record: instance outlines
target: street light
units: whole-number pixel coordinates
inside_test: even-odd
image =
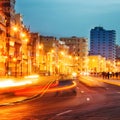
[[[18,27],[16,26],[14,26],[13,29],[14,32],[18,32]]]

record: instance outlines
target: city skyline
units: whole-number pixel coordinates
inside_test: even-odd
[[[50,0],[52,1],[46,0],[35,0],[27,1],[29,0],[23,1],[18,1],[16,0],[16,12],[21,13],[23,16],[25,25],[30,26],[30,27],[33,32],[38,32],[43,35],[54,36],[58,38],[61,37],[68,36],[66,37],[77,36],[86,37],[90,40],[90,29],[94,28],[96,26],[101,26],[105,28],[106,29],[112,30],[116,30],[116,34],[117,36],[116,40],[117,42],[116,43],[120,45],[120,38],[119,34],[120,30],[119,26],[120,16],[119,18],[120,7],[119,9],[120,1],[118,0],[113,0],[115,1],[110,0],[102,1],[104,0],[99,1],[93,0],[88,0],[87,2],[82,0],[74,0],[76,1],[69,0],[63,1],[65,0],[56,1],[58,0]]]

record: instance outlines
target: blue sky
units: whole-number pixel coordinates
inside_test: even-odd
[[[30,25],[31,27],[31,31],[36,32],[38,32],[43,35],[48,35],[58,37],[69,37],[74,36],[83,37],[87,37],[89,40],[90,30],[90,29],[95,27],[96,26],[101,26],[108,30],[116,30],[117,34],[117,42],[120,46],[120,25],[119,27],[120,19],[120,0],[16,0],[16,12],[21,13],[23,16],[24,24],[28,26]]]

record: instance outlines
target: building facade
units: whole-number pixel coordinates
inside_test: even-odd
[[[88,62],[89,60],[88,65],[88,71],[91,73],[96,73],[107,72],[106,64],[106,60],[105,57],[103,57],[99,55],[92,55],[88,56]]]
[[[120,46],[118,45],[116,45],[116,68],[117,72],[120,72]]]
[[[104,57],[108,60],[109,60],[113,62],[115,62],[115,58],[116,54],[115,48],[116,36],[116,31],[114,30],[106,30],[102,27],[96,27],[93,29],[91,29],[90,34],[90,55],[100,55]]]
[[[6,54],[6,25],[5,16],[1,10],[0,13],[0,67],[1,65],[0,70],[0,75],[5,75],[5,68]]]
[[[58,42],[59,41],[55,38],[57,37],[51,36],[42,36],[41,34],[40,39],[40,43],[42,46],[42,47],[40,51],[41,51],[40,64],[40,69],[43,70],[44,70],[50,73],[50,74],[54,74],[56,69],[55,65],[56,63],[57,57],[56,50],[56,46]]]
[[[5,69],[1,71],[4,71],[4,75],[9,76],[9,75],[16,76],[16,77],[19,75],[26,75],[31,72],[31,58],[28,56],[30,56],[31,48],[30,50],[31,45],[30,38],[30,32],[29,28],[26,27],[23,23],[23,18],[21,14],[16,14],[15,11],[15,0],[1,0],[0,3],[0,26],[1,30],[0,38],[1,38],[0,42],[1,48],[4,54],[4,57],[1,58],[5,58],[4,63],[4,67],[1,65],[3,67],[0,67]],[[29,67],[28,65],[29,63]],[[2,55],[3,57],[3,54]]]
[[[88,49],[88,42],[87,38],[85,38],[79,37],[81,38],[77,37],[69,37],[67,38],[60,38],[60,41],[64,41],[67,46],[69,46],[69,52],[72,56],[77,57],[78,57],[76,63],[77,61],[78,71],[82,71],[80,72],[88,70],[87,69],[87,63]]]
[[[116,45],[116,59],[120,59],[120,46],[118,45]]]
[[[14,55],[15,48],[14,47],[15,40],[13,31],[12,30],[12,26],[14,26],[15,22],[15,0],[1,0],[0,2],[0,6],[1,10],[5,16],[6,24],[6,52],[7,50],[6,55],[7,57],[5,63],[5,68],[6,66],[5,70],[6,74],[11,74],[12,69],[14,62],[12,59]]]

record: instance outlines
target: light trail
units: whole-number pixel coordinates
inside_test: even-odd
[[[11,78],[2,78],[0,82],[0,88],[4,88],[13,87],[23,86],[27,85],[31,85],[37,83],[39,80],[39,75],[30,75],[32,76],[27,76],[23,78],[19,79]]]
[[[60,91],[64,90],[62,91],[66,90],[71,89],[75,87],[76,87],[77,83],[76,85],[76,81],[75,83],[74,80],[72,85],[65,86],[55,87],[50,88],[52,87],[49,86],[51,86],[53,82],[51,83],[46,84],[42,89],[40,86],[37,86],[33,88],[28,88],[21,90],[16,91],[14,92],[16,96],[17,95],[27,95],[38,94],[42,94],[40,95],[41,97],[46,93]]]
[[[47,92],[53,92],[57,91],[66,90],[76,87],[77,83],[76,85],[76,82],[73,81],[73,84],[68,86],[64,86],[63,88],[63,86],[61,87],[49,89]]]
[[[39,96],[42,97],[47,91],[50,88],[51,85],[54,81],[53,81],[47,84],[44,89],[42,91],[40,91],[40,93],[43,93]],[[42,92],[43,91],[43,92]]]
[[[24,96],[25,95],[25,96],[28,95],[29,96],[29,95],[33,95],[33,94],[41,94],[42,97],[46,93],[48,89],[55,87],[58,85],[58,82],[55,80],[47,82],[48,83],[43,86],[40,85],[40,86],[37,85],[37,86],[30,86],[30,87],[27,87],[19,90],[17,90],[13,92],[15,93],[15,95],[19,96],[18,95],[23,95]],[[55,82],[55,83],[54,83]],[[42,93],[42,94],[41,93]]]
[[[16,81],[12,79],[8,79],[4,81],[1,81],[0,84],[0,88],[4,88],[13,87],[21,86],[28,85],[32,84],[32,81],[27,80],[23,81],[16,82]]]

